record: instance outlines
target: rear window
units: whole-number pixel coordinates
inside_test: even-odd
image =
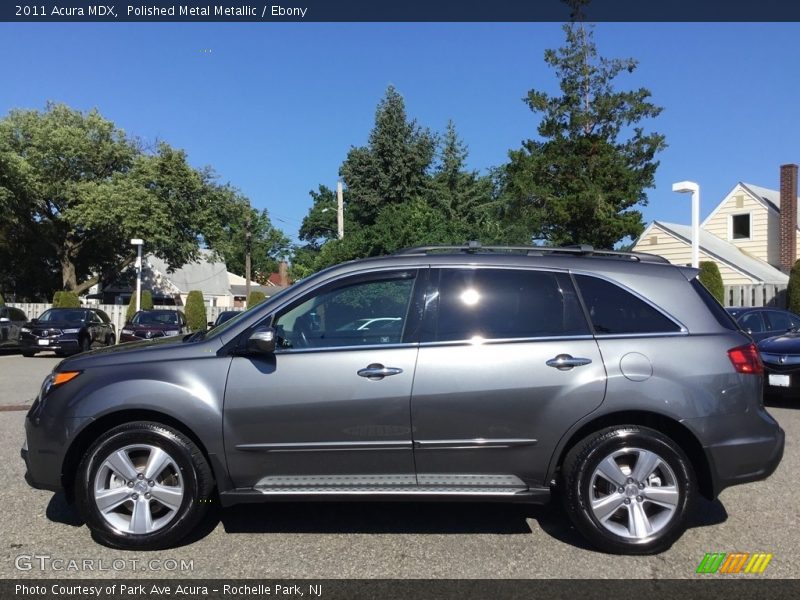
[[[597,277],[576,274],[575,278],[595,330],[596,334],[635,334],[680,332],[680,326],[646,302],[617,285]]]
[[[708,308],[719,324],[724,327],[731,330],[739,330],[739,326],[734,319],[723,307],[718,301],[699,280],[696,278],[691,281],[692,288],[696,291]]]

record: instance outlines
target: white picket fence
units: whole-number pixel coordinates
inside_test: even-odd
[[[766,284],[750,284],[746,285],[729,285],[725,286],[725,300],[724,305],[728,307],[752,307],[769,306],[779,308],[785,308],[787,304],[786,297],[786,285]]]
[[[107,304],[87,304],[86,308],[97,308],[102,310],[107,313],[117,332],[117,338],[119,338],[119,331],[124,327],[127,310],[127,305]],[[11,302],[6,305],[21,309],[26,315],[30,319],[36,318],[46,310],[53,306],[49,303],[15,303]],[[207,322],[214,322],[221,312],[231,310],[245,310],[240,308],[214,307],[205,306]],[[180,310],[184,310],[184,307],[167,306],[155,306],[156,309]]]

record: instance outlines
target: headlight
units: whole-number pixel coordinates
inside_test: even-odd
[[[124,327],[121,331],[122,334],[131,335],[133,335],[133,331],[129,329],[124,329]]]
[[[31,333],[31,329],[27,327],[23,327],[19,330],[23,333]]]
[[[173,330],[165,330],[164,332],[165,336],[175,336],[179,334],[179,331]]]
[[[80,328],[73,328],[69,329],[64,329],[62,330],[64,334],[73,334],[78,333],[80,332]]]

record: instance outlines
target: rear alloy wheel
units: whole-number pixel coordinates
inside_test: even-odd
[[[208,499],[214,485],[211,471],[202,453],[193,442],[177,431],[156,423],[140,422],[120,426],[103,435],[86,454],[79,468],[76,483],[76,496],[78,507],[87,524],[101,542],[113,547],[124,548],[155,549],[174,545],[188,533],[202,517],[208,506]]]
[[[622,426],[604,429],[589,436],[577,444],[568,454],[563,465],[564,501],[568,514],[578,530],[597,547],[608,552],[624,554],[649,554],[665,550],[683,533],[696,493],[695,476],[690,462],[682,450],[671,439],[652,429],[635,426]]]

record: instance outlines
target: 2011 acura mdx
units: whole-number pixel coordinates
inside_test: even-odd
[[[158,548],[177,543],[198,523],[212,498],[223,505],[279,499],[493,499],[541,503],[557,493],[576,527],[600,550],[638,555],[664,550],[683,533],[698,494],[712,499],[728,486],[767,478],[777,467],[783,453],[784,433],[762,404],[762,364],[754,344],[697,280],[697,270],[669,264],[659,257],[579,248],[484,248],[472,242],[462,247],[427,247],[335,266],[300,282],[209,332],[103,349],[63,360],[44,382],[26,420],[25,475],[33,487],[66,491],[99,541],[120,548]],[[369,320],[386,326],[362,327]]]

